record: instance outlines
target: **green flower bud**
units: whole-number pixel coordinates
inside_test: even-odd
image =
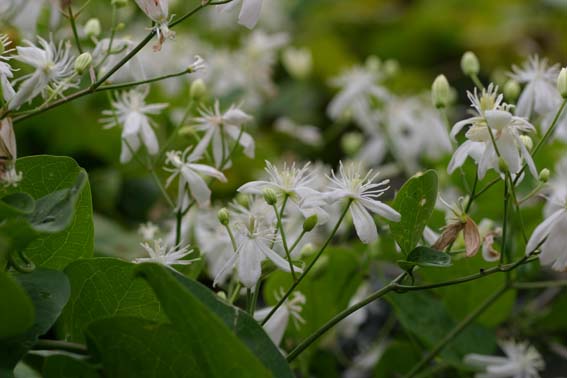
[[[562,68],[558,76],[557,81],[557,88],[559,92],[564,99],[567,99],[567,67],[563,67],[565,68]]]
[[[434,105],[438,108],[445,108],[449,104],[451,96],[451,92],[449,84],[445,76],[440,74],[434,81],[432,85],[432,98]]]
[[[230,215],[227,209],[225,208],[223,208],[218,211],[217,216],[220,223],[225,226],[229,224],[230,220]]]
[[[126,25],[124,22],[121,22],[116,25],[116,31],[121,31],[125,29]]]
[[[224,291],[220,291],[215,294],[221,299],[226,301],[227,300],[227,296],[225,292]]]
[[[305,232],[309,232],[313,230],[317,224],[318,222],[318,218],[317,214],[314,214],[305,219],[305,220],[303,224],[303,231]]]
[[[528,151],[532,150],[533,146],[533,142],[532,138],[526,135],[522,135],[521,134],[520,139],[524,145],[528,150]]]
[[[98,37],[101,33],[101,25],[100,21],[96,18],[90,18],[86,23],[84,27],[84,32],[89,38]]]
[[[207,89],[206,85],[202,79],[198,79],[194,81],[193,82],[190,87],[190,97],[194,99],[199,99],[205,96]]]
[[[312,55],[310,50],[306,48],[297,48],[289,47],[284,50],[282,56],[282,62],[287,71],[291,74],[290,75],[297,79],[303,79],[309,76],[312,70],[313,63],[312,60]]]
[[[383,68],[383,70],[386,76],[391,77],[395,75],[399,72],[400,68],[398,61],[391,59],[384,61]]]
[[[461,61],[461,68],[464,74],[468,76],[477,75],[480,70],[480,64],[478,58],[473,52],[469,51],[463,54]]]
[[[539,179],[542,183],[546,183],[549,179],[550,175],[550,170],[546,168],[542,169],[539,175]]]
[[[275,205],[277,202],[277,196],[276,192],[272,189],[271,188],[267,188],[263,190],[263,193],[264,199],[268,205]]]
[[[81,75],[82,74],[89,68],[92,62],[92,57],[90,53],[86,52],[77,57],[74,64],[74,68],[77,74]]]
[[[508,170],[508,166],[505,160],[501,157],[498,160],[498,165],[501,172],[507,172]]]
[[[364,138],[361,133],[355,132],[349,132],[344,135],[341,139],[341,146],[344,152],[348,155],[353,155],[357,153],[360,149],[364,142]]]
[[[520,85],[517,81],[513,80],[508,80],[505,84],[503,88],[503,92],[505,97],[508,101],[516,101],[519,95],[521,90],[521,86]]]
[[[250,204],[250,199],[248,195],[243,193],[238,193],[236,197],[236,202],[242,206],[246,208],[249,208]]]

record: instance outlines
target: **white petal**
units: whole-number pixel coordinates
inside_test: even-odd
[[[255,286],[256,282],[260,279],[261,273],[261,266],[262,256],[260,251],[256,250],[256,243],[250,240],[246,240],[239,248],[238,275],[241,282],[245,287],[250,288]]]
[[[395,222],[399,222],[401,219],[401,215],[394,209],[378,200],[374,200],[363,198],[361,201],[364,207],[386,219]]]
[[[216,169],[207,165],[201,164],[190,164],[190,168],[196,171],[208,176],[213,177],[222,182],[227,182],[226,178],[223,173]]]
[[[376,226],[372,217],[366,209],[359,203],[355,201],[351,204],[350,209],[355,229],[358,236],[362,242],[367,244],[372,242],[376,240],[378,236]]]
[[[272,185],[273,184],[267,181],[253,181],[245,184],[238,188],[237,191],[242,193],[253,194],[262,194],[263,189]]]
[[[156,155],[159,151],[159,144],[156,136],[151,126],[147,123],[141,124],[141,136],[144,144],[151,155]]]
[[[224,279],[224,276],[226,272],[234,267],[237,257],[238,259],[238,254],[234,253],[225,263],[221,269],[219,270],[214,279],[213,286],[214,288],[217,284],[217,283]]]
[[[526,246],[525,254],[529,254],[543,241],[550,231],[555,223],[560,220],[562,216],[567,216],[567,211],[564,209],[560,209],[555,212],[549,217],[546,219],[539,225],[536,228],[533,232]]]
[[[184,178],[188,184],[191,194],[196,201],[200,208],[209,205],[211,192],[204,180],[196,173],[187,167],[183,167],[181,172]]]
[[[260,15],[263,0],[243,0],[242,7],[239,16],[239,23],[245,26],[250,29],[254,28],[257,22]]]
[[[464,163],[470,152],[474,147],[474,142],[470,141],[466,141],[460,146],[456,149],[452,157],[447,169],[449,174],[453,173],[455,169],[461,167]]]
[[[260,251],[280,269],[287,272],[291,272],[289,262],[283,258],[263,243],[259,241],[256,241],[255,244]],[[299,268],[294,265],[294,271],[300,273],[303,271]]]

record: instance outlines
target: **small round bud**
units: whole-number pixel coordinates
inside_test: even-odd
[[[205,96],[207,89],[205,82],[201,79],[197,79],[191,84],[190,89],[190,97],[194,99],[199,99]]]
[[[557,88],[559,92],[564,99],[567,99],[567,67],[563,67],[565,68],[562,68],[558,76],[557,81]]]
[[[229,224],[230,220],[230,216],[228,210],[225,208],[223,208],[218,211],[217,216],[220,223],[225,226]]]
[[[365,64],[367,68],[371,71],[378,72],[380,69],[382,64],[381,59],[374,55],[371,55],[366,59]]]
[[[361,133],[355,132],[349,132],[344,135],[341,139],[341,146],[344,152],[348,155],[355,155],[359,151],[361,147],[364,142],[364,138]]]
[[[500,170],[500,171],[504,172],[508,171],[508,165],[505,160],[501,157],[498,160],[498,166]]]
[[[84,32],[88,38],[98,37],[101,33],[101,25],[100,21],[96,18],[90,18],[86,23],[84,27]]]
[[[533,142],[532,138],[526,135],[522,135],[521,134],[520,139],[529,152],[531,149],[532,151],[533,146]]]
[[[508,80],[505,84],[503,88],[503,92],[505,97],[508,101],[516,101],[520,93],[521,89],[520,85],[517,81],[513,80]]]
[[[86,52],[77,57],[74,64],[74,68],[77,74],[81,75],[82,74],[89,68],[92,62],[92,57],[90,53]]]
[[[272,189],[271,188],[267,188],[263,190],[263,195],[264,199],[268,205],[275,205],[277,202],[277,196],[276,192]]]
[[[449,84],[445,76],[440,74],[434,81],[432,85],[432,96],[433,104],[438,108],[444,108],[449,104],[451,96],[451,92]]]
[[[305,220],[303,224],[303,231],[308,232],[312,231],[314,229],[318,222],[318,218],[317,214],[314,214],[305,219]]]
[[[310,50],[306,48],[297,48],[289,47],[284,50],[282,57],[282,62],[284,66],[291,76],[297,79],[304,79],[309,76],[312,70],[313,63],[312,62],[312,55]]]
[[[238,193],[236,197],[236,202],[240,205],[246,208],[249,208],[250,204],[250,199],[248,195],[243,193]]]
[[[461,61],[461,68],[464,74],[468,76],[472,76],[478,74],[480,70],[480,64],[478,58],[473,52],[469,51],[463,54]]]
[[[128,2],[128,0],[111,0],[111,5],[116,7],[119,8],[127,6]]]
[[[301,249],[300,252],[300,256],[305,257],[306,257],[310,256],[316,252],[316,250],[314,246],[310,243],[306,243]]]
[[[115,31],[120,31],[125,29],[126,25],[124,22],[121,22],[117,24],[115,29],[117,30]]]
[[[550,176],[550,170],[546,168],[543,168],[539,174],[539,179],[542,183],[546,183],[549,180]]]
[[[223,300],[227,300],[227,296],[225,292],[224,291],[220,291],[215,294],[219,297],[219,298]]]
[[[386,76],[391,77],[395,75],[399,72],[400,68],[400,66],[397,60],[389,59],[384,62],[383,66],[383,70]]]

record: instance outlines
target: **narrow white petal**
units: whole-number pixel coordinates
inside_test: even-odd
[[[385,204],[380,201],[363,198],[361,201],[364,207],[373,212],[388,220],[395,222],[399,222],[401,220],[401,216],[396,210]]]
[[[533,232],[526,246],[525,254],[530,254],[545,238],[555,223],[555,222],[559,221],[562,216],[567,216],[567,211],[564,209],[560,209],[553,213],[551,216],[546,219],[539,225],[536,228]]]
[[[254,28],[257,23],[261,11],[262,5],[263,0],[243,0],[242,7],[239,16],[239,23],[245,26],[250,29]]]
[[[366,209],[359,203],[355,201],[351,204],[350,209],[355,229],[358,236],[362,242],[367,244],[375,241],[378,237],[376,226],[372,217]]]

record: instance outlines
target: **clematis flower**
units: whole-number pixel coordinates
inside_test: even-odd
[[[13,59],[34,67],[35,71],[20,78],[23,82],[19,86],[17,91],[11,99],[8,106],[9,110],[13,110],[17,109],[27,102],[32,100],[41,93],[45,97],[47,93],[48,86],[53,83],[61,93],[68,88],[76,86],[77,80],[72,79],[75,74],[74,65],[75,58],[71,53],[71,44],[62,42],[56,45],[51,41],[49,42],[38,36],[39,46],[34,45],[31,41],[24,41],[28,45],[24,47],[20,46],[16,47],[17,53]]]
[[[262,326],[275,345],[278,346],[281,342],[288,325],[291,318],[296,328],[305,323],[305,321],[300,314],[306,302],[306,298],[301,292],[295,291],[290,296],[275,312],[266,323]],[[260,322],[264,320],[272,310],[272,307],[269,307],[259,310],[254,313],[254,318]],[[276,295],[276,299],[280,299],[284,294],[280,292],[280,296]]]
[[[481,244],[481,240],[479,230],[475,222],[466,214],[465,209],[468,198],[464,197],[460,197],[456,205],[452,205],[446,202],[439,196],[439,200],[448,208],[450,212],[447,218],[447,224],[444,228],[442,233],[432,247],[437,250],[442,251],[455,242],[459,234],[462,231],[465,247],[466,256],[469,257],[476,255]]]
[[[544,360],[536,349],[525,342],[503,341],[498,343],[506,356],[494,356],[475,354],[469,354],[465,356],[464,363],[481,371],[475,375],[475,378],[540,378],[539,371],[543,370],[545,366]]]
[[[163,103],[153,104],[146,104],[145,99],[148,93],[147,89],[142,91],[134,89],[118,94],[112,104],[113,109],[103,111],[103,115],[108,116],[102,120],[105,128],[111,128],[117,126],[123,126],[122,137],[122,148],[120,160],[123,164],[129,162],[132,158],[134,153],[138,150],[143,142],[148,152],[152,155],[158,154],[159,149],[159,145],[157,137],[154,132],[151,125],[151,121],[148,115],[153,115],[157,114],[168,105]]]
[[[252,117],[234,105],[229,108],[225,113],[221,113],[219,103],[217,99],[213,109],[201,109],[201,117],[194,119],[198,123],[193,129],[205,132],[201,140],[195,148],[195,154],[203,154],[209,145],[212,145],[213,156],[215,164],[218,168],[226,168],[226,166],[229,160],[230,148],[229,142],[239,143],[243,147],[245,155],[253,159],[255,146],[254,141],[248,133],[244,132],[242,128],[244,124],[250,121]],[[220,167],[224,163],[225,167]]]
[[[389,180],[384,180],[378,183],[373,183],[380,173],[373,174],[371,169],[364,177],[361,173],[361,164],[352,164],[346,167],[340,161],[339,172],[339,177],[332,171],[330,191],[326,194],[330,201],[335,201],[346,198],[352,201],[349,210],[353,220],[354,226],[358,236],[363,243],[370,243],[376,240],[378,236],[377,229],[373,218],[369,212],[378,214],[388,220],[396,222],[400,221],[401,216],[396,210],[376,199],[390,188],[385,186],[389,183]]]
[[[148,223],[141,224],[138,229],[138,233],[142,238],[145,241],[149,241],[155,239],[155,235],[159,232],[159,227],[153,223],[151,222],[146,222]]]
[[[10,41],[8,36],[4,34],[0,34],[0,99],[2,99],[6,102],[8,102],[12,99],[15,94],[15,92],[10,82],[13,77],[12,69],[9,63],[7,63],[8,57],[4,55],[13,51],[13,49],[9,49]]]
[[[188,265],[199,259],[186,260],[185,257],[194,251],[187,246],[183,246],[179,245],[171,247],[166,245],[160,238],[151,242],[141,244],[142,248],[147,252],[150,257],[137,258],[133,261],[136,263],[152,262],[164,265],[170,267],[173,265]]]
[[[158,39],[158,43],[153,47],[155,51],[160,51],[165,39],[172,39],[175,37],[175,33],[168,28],[169,18],[168,0],[135,0],[137,4],[146,15],[149,18],[156,23],[155,29]]]
[[[260,278],[262,270],[262,261],[268,259],[278,268],[286,272],[291,272],[289,262],[283,258],[271,248],[272,245],[276,239],[276,235],[273,231],[273,225],[268,225],[260,219],[251,216],[246,224],[240,223],[235,224],[237,249],[224,266],[215,278],[213,286],[217,284],[226,271],[235,267],[237,268],[237,275],[240,282],[247,288],[252,288]],[[301,273],[302,269],[298,267],[294,267],[295,271]]]
[[[230,3],[225,5],[221,5],[221,10],[225,11],[229,11],[236,8],[240,3],[241,5],[240,10],[238,18],[238,23],[250,29],[254,28],[258,21],[262,8],[263,0],[234,0]]]
[[[475,87],[474,95],[469,91],[468,95],[475,113],[473,117],[466,119],[455,124],[451,132],[452,139],[466,126],[471,126],[465,134],[468,140],[461,145],[454,153],[448,167],[448,173],[452,173],[463,164],[467,157],[471,156],[478,166],[478,177],[482,179],[490,168],[500,172],[500,167],[498,155],[494,145],[495,143],[500,154],[512,175],[518,174],[522,167],[522,162],[526,163],[533,176],[538,178],[538,173],[532,158],[521,137],[525,133],[534,132],[535,128],[526,119],[512,115],[508,110],[509,106],[502,102],[502,94],[498,94],[498,87],[491,85],[487,89],[483,89],[480,98]],[[495,137],[493,142],[490,133]]]
[[[166,186],[169,186],[175,178],[179,176],[178,195],[178,207],[182,208],[186,206],[187,188],[199,207],[207,207],[210,203],[211,191],[201,175],[209,176],[217,179],[222,182],[226,182],[226,177],[219,171],[207,165],[194,163],[202,157],[191,150],[191,146],[182,153],[181,151],[169,151],[166,155],[166,163],[172,167],[166,167],[163,169],[173,174],[167,179]]]

